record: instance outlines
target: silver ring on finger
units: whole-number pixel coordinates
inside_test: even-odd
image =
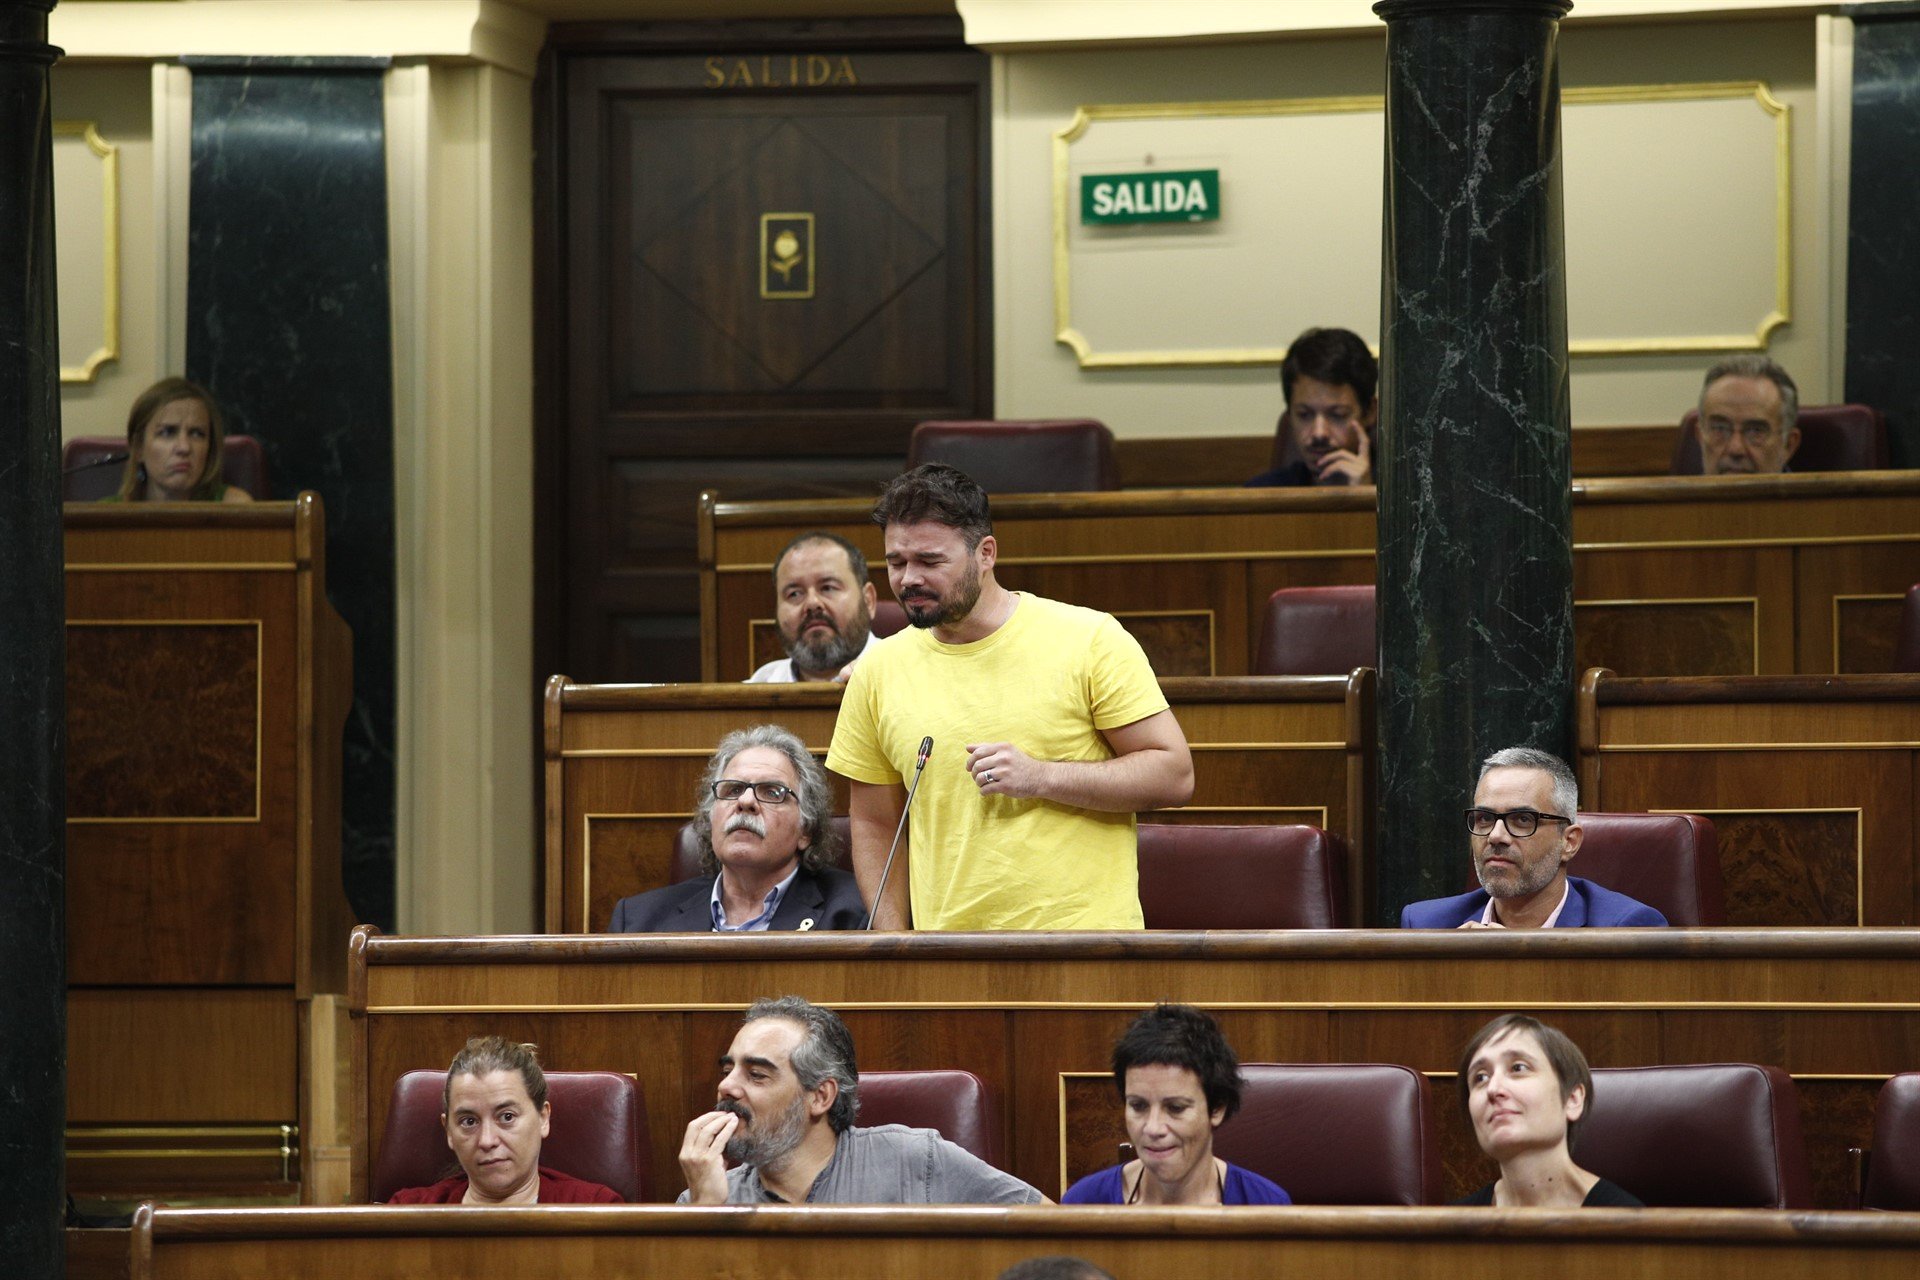
[[[990,784],[994,782],[994,775],[990,772],[985,772],[984,777],[985,781]]]

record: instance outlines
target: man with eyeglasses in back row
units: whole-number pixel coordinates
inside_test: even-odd
[[[1795,382],[1782,366],[1762,354],[1739,354],[1715,365],[1706,373],[1698,407],[1697,433],[1704,475],[1775,474],[1787,471],[1802,436],[1797,426],[1798,394]]]
[[[1557,757],[1534,748],[1516,747],[1495,752],[1483,763],[1471,808],[1465,814],[1474,867],[1481,888],[1458,896],[1412,903],[1402,910],[1402,928],[1537,928],[1665,926],[1668,922],[1660,912],[1632,898],[1566,873],[1566,868],[1578,852],[1583,837],[1577,811],[1578,787],[1571,769]]]
[[[864,929],[868,917],[854,875],[833,865],[835,837],[831,823],[832,791],[822,768],[798,737],[780,725],[767,724],[731,733],[721,740],[701,779],[692,828],[701,849],[701,873],[693,879],[620,900],[612,915],[609,932],[730,932],[850,930]]]

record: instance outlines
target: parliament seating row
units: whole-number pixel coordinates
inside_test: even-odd
[[[129,447],[125,438],[116,436],[79,436],[68,439],[62,449],[63,502],[92,502],[117,493]],[[243,489],[258,502],[271,499],[270,471],[260,440],[250,435],[229,434],[222,442],[222,472],[225,483]]]
[[[636,1074],[652,1109],[650,1181],[657,1188],[673,1184],[680,1128],[714,1101],[714,1064],[737,1028],[740,1010],[758,997],[798,993],[841,1012],[866,1070],[960,1069],[976,1074],[1007,1107],[1000,1135],[1011,1172],[1056,1197],[1071,1181],[1112,1163],[1125,1131],[1107,1065],[1112,1044],[1140,1009],[1167,999],[1207,1008],[1248,1063],[1393,1063],[1425,1076],[1444,1165],[1443,1198],[1452,1199],[1487,1181],[1486,1167],[1452,1097],[1458,1049],[1486,1019],[1519,1006],[1562,1028],[1607,1068],[1765,1061],[1788,1073],[1803,1096],[1807,1160],[1817,1205],[1855,1204],[1857,1167],[1848,1150],[1873,1145],[1873,1098],[1890,1076],[1913,1069],[1920,1017],[1910,995],[1920,981],[1920,939],[1903,930],[1670,930],[1512,933],[1436,931],[973,935],[679,935],[448,939],[355,937],[352,987],[355,1198],[367,1196],[366,1154],[383,1149],[394,1081],[408,1071],[446,1063],[469,1035],[485,1032],[538,1043],[555,1066]]]
[[[1635,676],[1818,675],[1890,671],[1902,596],[1920,577],[1920,477],[1908,472],[1594,480],[1575,483],[1572,498],[1576,662]],[[1377,578],[1375,492],[1366,489],[1207,489],[1003,495],[993,501],[1001,584],[1112,613],[1138,638],[1161,676],[1248,674],[1258,653],[1262,606],[1279,587],[1372,584]],[[739,680],[780,653],[768,572],[781,549],[800,533],[825,528],[865,548],[882,599],[889,595],[869,498],[729,503],[710,491],[699,502],[702,679]]]
[[[1710,820],[1716,832],[1725,922],[1735,926],[1906,925],[1920,919],[1920,675],[1640,679],[1590,671],[1577,691],[1575,759],[1584,809],[1607,813],[1693,813]],[[721,735],[748,724],[779,721],[821,755],[829,744],[841,690],[831,686],[576,686],[556,676],[547,691],[546,930],[584,933],[604,926],[618,897],[672,882],[674,841],[690,812],[701,769]],[[1161,680],[1194,752],[1196,789],[1189,806],[1150,815],[1150,825],[1313,825],[1342,837],[1348,850],[1348,920],[1392,922],[1397,911],[1376,912],[1368,885],[1375,859],[1369,818],[1375,806],[1374,673],[1366,669],[1349,676]],[[1461,888],[1468,887],[1467,840],[1461,838]],[[836,808],[847,808],[845,784],[834,777]],[[1586,868],[1598,866],[1605,847],[1595,846]],[[1684,910],[1669,918],[1712,921]]]
[[[1139,890],[1145,928],[1181,930],[1336,928],[1348,924],[1349,851],[1342,837],[1311,826],[1140,823],[1137,829]],[[1696,815],[1581,813],[1585,836],[1577,867],[1582,876],[1655,907],[1673,926],[1721,926],[1725,913],[1713,823]],[[698,874],[701,847],[690,824],[677,834],[670,884]],[[834,817],[834,864],[850,870],[847,818]],[[1469,871],[1461,887],[1475,887]]]
[[[1657,1207],[1812,1208],[1813,1202],[1795,1084],[1778,1068],[1743,1063],[1595,1069],[1592,1099],[1579,1135],[1578,1161]],[[1217,1131],[1215,1147],[1221,1157],[1279,1183],[1301,1205],[1423,1205],[1443,1202],[1438,1133],[1427,1083],[1416,1071],[1390,1064],[1242,1065],[1242,1108]],[[648,1187],[648,1119],[640,1086],[629,1076],[608,1072],[551,1072],[547,1077],[553,1116],[541,1163],[615,1190],[629,1203],[673,1199],[678,1186]],[[861,1073],[858,1125],[901,1124],[935,1130],[990,1164],[1005,1163],[997,1138],[1004,1125],[997,1098],[981,1078],[960,1070]],[[383,1202],[401,1188],[426,1185],[459,1171],[448,1155],[440,1112],[444,1071],[417,1069],[396,1080],[385,1139],[374,1159],[370,1198]],[[1882,1090],[1866,1208],[1920,1208],[1906,1182],[1920,1166],[1920,1118],[1909,1099],[1920,1075],[1897,1077]],[[668,1129],[680,1128],[681,1116],[660,1118]]]
[[[1112,433],[1103,423],[1090,419],[927,421],[914,428],[905,465],[909,468],[928,462],[943,462],[966,471],[991,494],[1097,491],[1120,488]],[[1888,462],[1887,430],[1883,413],[1863,404],[1800,407],[1796,425],[1802,437],[1791,461],[1797,473],[1885,469]],[[1669,470],[1672,475],[1700,475],[1704,467],[1697,435],[1698,409],[1688,409],[1675,433]],[[1269,466],[1285,468],[1299,459],[1298,443],[1292,431],[1280,429],[1274,435]]]

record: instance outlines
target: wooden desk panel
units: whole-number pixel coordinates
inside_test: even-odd
[[[1599,810],[1680,810],[1706,814],[1717,826],[1730,923],[1909,925],[1920,919],[1920,824],[1915,823],[1920,790],[1920,676],[1750,677],[1711,681],[1619,678],[1604,670],[1587,674],[1578,697],[1579,768],[1583,803]]]
[[[1583,663],[1646,675],[1809,674],[1866,669],[1887,660],[1888,595],[1920,579],[1920,474],[1908,472],[1587,480],[1573,485],[1577,639]],[[1250,670],[1267,596],[1278,587],[1373,581],[1374,490],[1151,490],[1059,495],[1004,495],[994,500],[1002,582],[1114,613],[1138,631],[1162,674],[1237,674]],[[700,501],[703,673],[708,681],[743,678],[753,667],[755,622],[772,618],[770,571],[774,557],[798,533],[821,527],[854,539],[879,567],[880,537],[862,500],[732,503],[708,493]],[[1197,670],[1203,631],[1213,646],[1211,670]],[[873,577],[886,598],[884,566]]]
[[[841,1011],[854,1035],[862,1069],[965,1067],[988,1081],[1006,1103],[1011,1171],[1051,1194],[1112,1158],[1109,1148],[1063,1140],[1063,1081],[1105,1072],[1112,1043],[1137,1012],[1159,1000],[1184,1000],[1214,1011],[1245,1062],[1394,1062],[1444,1077],[1455,1069],[1459,1046],[1492,1015],[1523,1007],[1567,1028],[1600,1066],[1751,1060],[1779,1065],[1801,1080],[1820,1204],[1841,1207],[1850,1188],[1846,1147],[1867,1145],[1873,1090],[1920,1057],[1920,933],[1853,930],[1592,931],[1502,935],[1365,931],[1235,934],[649,936],[503,939],[391,939],[358,932],[353,950],[354,1168],[356,1195],[364,1195],[369,1157],[383,1135],[392,1082],[407,1069],[441,1066],[469,1035],[491,1032],[535,1041],[552,1067],[634,1072],[648,1097],[655,1194],[667,1199],[681,1187],[675,1158],[685,1121],[711,1105],[717,1062],[745,1006],[760,996],[799,993]],[[1483,1177],[1479,1160],[1450,1119],[1453,1185]]]
[[[135,1215],[130,1273],[134,1280],[275,1276],[383,1278],[503,1274],[532,1279],[777,1276],[797,1280],[898,1276],[984,1280],[1025,1257],[1076,1254],[1119,1276],[1310,1280],[1321,1277],[1416,1276],[1437,1280],[1514,1274],[1605,1280],[1626,1274],[1658,1280],[1793,1280],[1816,1274],[1880,1279],[1911,1275],[1920,1232],[1911,1215],[1711,1211],[1284,1208],[1149,1209],[934,1207],[713,1208],[628,1207],[484,1209],[352,1208],[278,1210],[142,1208]]]
[[[545,929],[579,934],[604,928],[619,897],[668,884],[673,845],[679,829],[691,817],[699,779],[716,743],[729,731],[768,721],[784,724],[824,760],[842,692],[837,685],[578,686],[554,676],[546,693]],[[1343,834],[1353,852],[1349,899],[1359,920],[1371,844],[1371,806],[1364,801],[1373,765],[1373,679],[1371,671],[1348,678],[1162,679],[1162,685],[1194,752],[1197,787],[1188,807],[1152,814],[1152,820],[1217,823],[1307,823]],[[832,774],[837,812],[846,812],[846,784]]]
[[[292,502],[240,505],[73,504],[66,507],[68,936],[71,1184],[80,1193],[127,1194],[257,1190],[263,1181],[291,1188],[279,1126],[302,1126],[311,1104],[299,1059],[307,1001],[344,988],[343,941],[353,923],[340,878],[340,747],[351,694],[351,636],[325,597],[324,515],[317,496],[305,493]],[[241,1147],[248,1172],[228,1178]]]

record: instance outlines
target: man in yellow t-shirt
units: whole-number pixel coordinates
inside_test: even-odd
[[[852,864],[877,929],[1140,929],[1135,812],[1184,804],[1193,794],[1192,764],[1186,741],[1137,642],[1108,614],[1006,590],[993,577],[997,551],[986,493],[958,469],[931,463],[895,479],[874,507],[873,520],[883,528],[890,584],[913,627],[863,656],[844,694],[826,766],[851,780]],[[923,739],[935,740],[881,903],[874,901]]]

